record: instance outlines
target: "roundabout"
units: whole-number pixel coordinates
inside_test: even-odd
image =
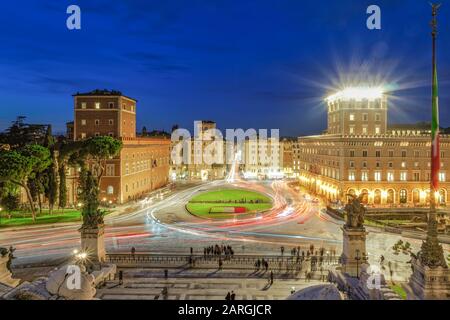
[[[186,205],[186,210],[191,214],[200,218],[215,219],[223,219],[248,217],[268,210],[273,207],[273,200],[268,196],[259,192],[244,189],[232,188],[227,188],[225,189],[220,189],[204,192],[191,198]]]

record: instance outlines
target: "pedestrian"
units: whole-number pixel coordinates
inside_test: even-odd
[[[280,251],[281,249],[281,254],[283,257],[284,253],[284,246],[281,246]]]
[[[193,255],[193,248],[191,246],[190,250],[190,254]]]
[[[123,283],[123,272],[121,269],[119,272],[119,285],[122,285]]]
[[[236,296],[236,295],[233,290],[231,293],[230,299],[231,297],[231,300],[235,300]]]
[[[272,270],[270,273],[270,283],[272,286],[274,279],[274,275]]]
[[[167,281],[168,278],[168,271],[166,268],[164,271],[164,276]]]
[[[232,293],[228,292],[225,298],[225,300],[229,301],[230,299],[231,301],[231,294]]]

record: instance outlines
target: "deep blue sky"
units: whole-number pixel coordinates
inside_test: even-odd
[[[64,131],[65,122],[73,119],[72,93],[99,88],[117,89],[138,100],[138,127],[146,125],[148,129],[170,129],[174,122],[191,130],[194,119],[216,120],[220,128],[279,128],[284,136],[317,133],[325,128],[326,120],[323,98],[332,90],[345,84],[362,82],[387,83],[396,90],[392,93],[390,117],[392,122],[408,122],[429,119],[430,100],[431,44],[429,23],[431,11],[427,0],[328,0],[257,0],[253,1],[223,0],[97,0],[18,0],[1,2],[0,23],[0,129],[4,129],[18,115],[26,115],[30,122],[53,123],[57,131]],[[450,1],[444,0],[440,15],[440,30],[438,48],[440,87],[441,125],[450,127],[450,27]],[[69,4],[78,4],[82,10],[82,31],[70,31],[65,27],[66,9]],[[369,31],[366,27],[366,7],[377,3],[382,9],[382,31]]]

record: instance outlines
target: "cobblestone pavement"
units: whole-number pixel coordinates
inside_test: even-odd
[[[307,281],[300,274],[294,275],[288,275],[284,273],[275,273],[274,285],[269,285],[269,273],[260,273],[231,270],[222,271],[214,270],[195,270],[190,269],[170,270],[168,279],[164,280],[164,271],[159,269],[125,269],[124,274],[124,281],[120,286],[118,280],[108,281],[104,287],[97,290],[97,298],[109,300],[224,300],[227,292],[235,291],[236,300],[282,300],[288,297],[292,289],[299,290],[307,287],[325,283],[318,280]],[[162,294],[165,287],[167,291],[167,295]]]

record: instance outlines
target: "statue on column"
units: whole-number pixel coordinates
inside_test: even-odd
[[[356,228],[360,229],[364,227],[364,218],[366,213],[366,209],[363,204],[363,198],[366,194],[361,194],[357,196],[350,194],[346,195],[352,199],[349,202],[345,207],[345,210],[347,214],[347,217],[345,226],[348,228]]]

